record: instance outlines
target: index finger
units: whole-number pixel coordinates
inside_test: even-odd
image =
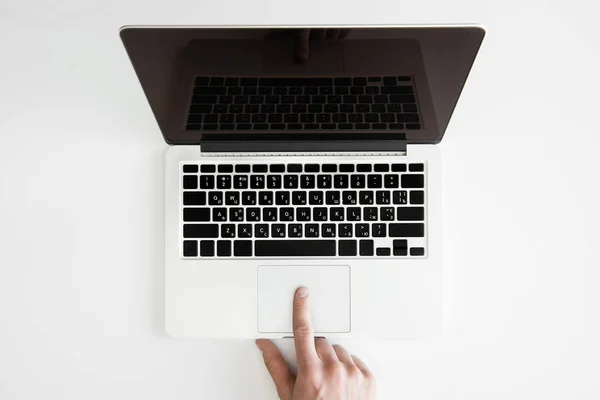
[[[309,304],[308,289],[304,287],[299,287],[295,293],[293,303],[293,327],[294,337],[298,367],[299,371],[303,370],[306,365],[316,362],[318,358],[316,350],[309,308]]]

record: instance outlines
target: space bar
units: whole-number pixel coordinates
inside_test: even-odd
[[[335,240],[255,240],[255,256],[260,257],[296,257],[319,256],[336,256],[336,244]]]

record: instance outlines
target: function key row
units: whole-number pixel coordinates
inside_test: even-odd
[[[334,78],[322,77],[274,78],[261,77],[263,78],[253,77],[204,77],[200,76],[195,79],[195,86],[272,86],[276,87],[297,86],[365,86],[369,84],[382,84],[386,86],[394,86],[401,82],[409,82],[412,80],[410,76],[362,77],[340,77]]]
[[[246,164],[239,164],[235,165],[229,164],[222,164],[218,165],[206,164],[199,165],[195,164],[187,164],[183,165],[183,173],[213,173],[217,172],[222,173],[248,173],[252,172],[257,173],[264,173],[269,172],[273,173],[294,172],[346,172],[350,173],[355,172],[407,172],[407,164],[360,164],[356,165],[352,164],[303,164],[289,163],[286,170],[286,164],[273,164],[269,165],[263,164],[256,164],[252,165]],[[408,165],[408,172],[424,172],[424,163],[412,163]]]

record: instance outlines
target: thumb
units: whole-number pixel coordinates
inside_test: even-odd
[[[284,360],[278,348],[270,340],[264,339],[256,339],[256,345],[262,353],[265,365],[276,387],[279,396],[281,400],[290,400],[295,379]]]

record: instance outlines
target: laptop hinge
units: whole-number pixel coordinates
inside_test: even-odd
[[[201,153],[276,153],[299,152],[322,153],[369,152],[406,153],[406,136],[402,133],[384,133],[318,134],[307,133],[303,134],[251,134],[245,135],[241,134],[205,135],[201,142]]]

